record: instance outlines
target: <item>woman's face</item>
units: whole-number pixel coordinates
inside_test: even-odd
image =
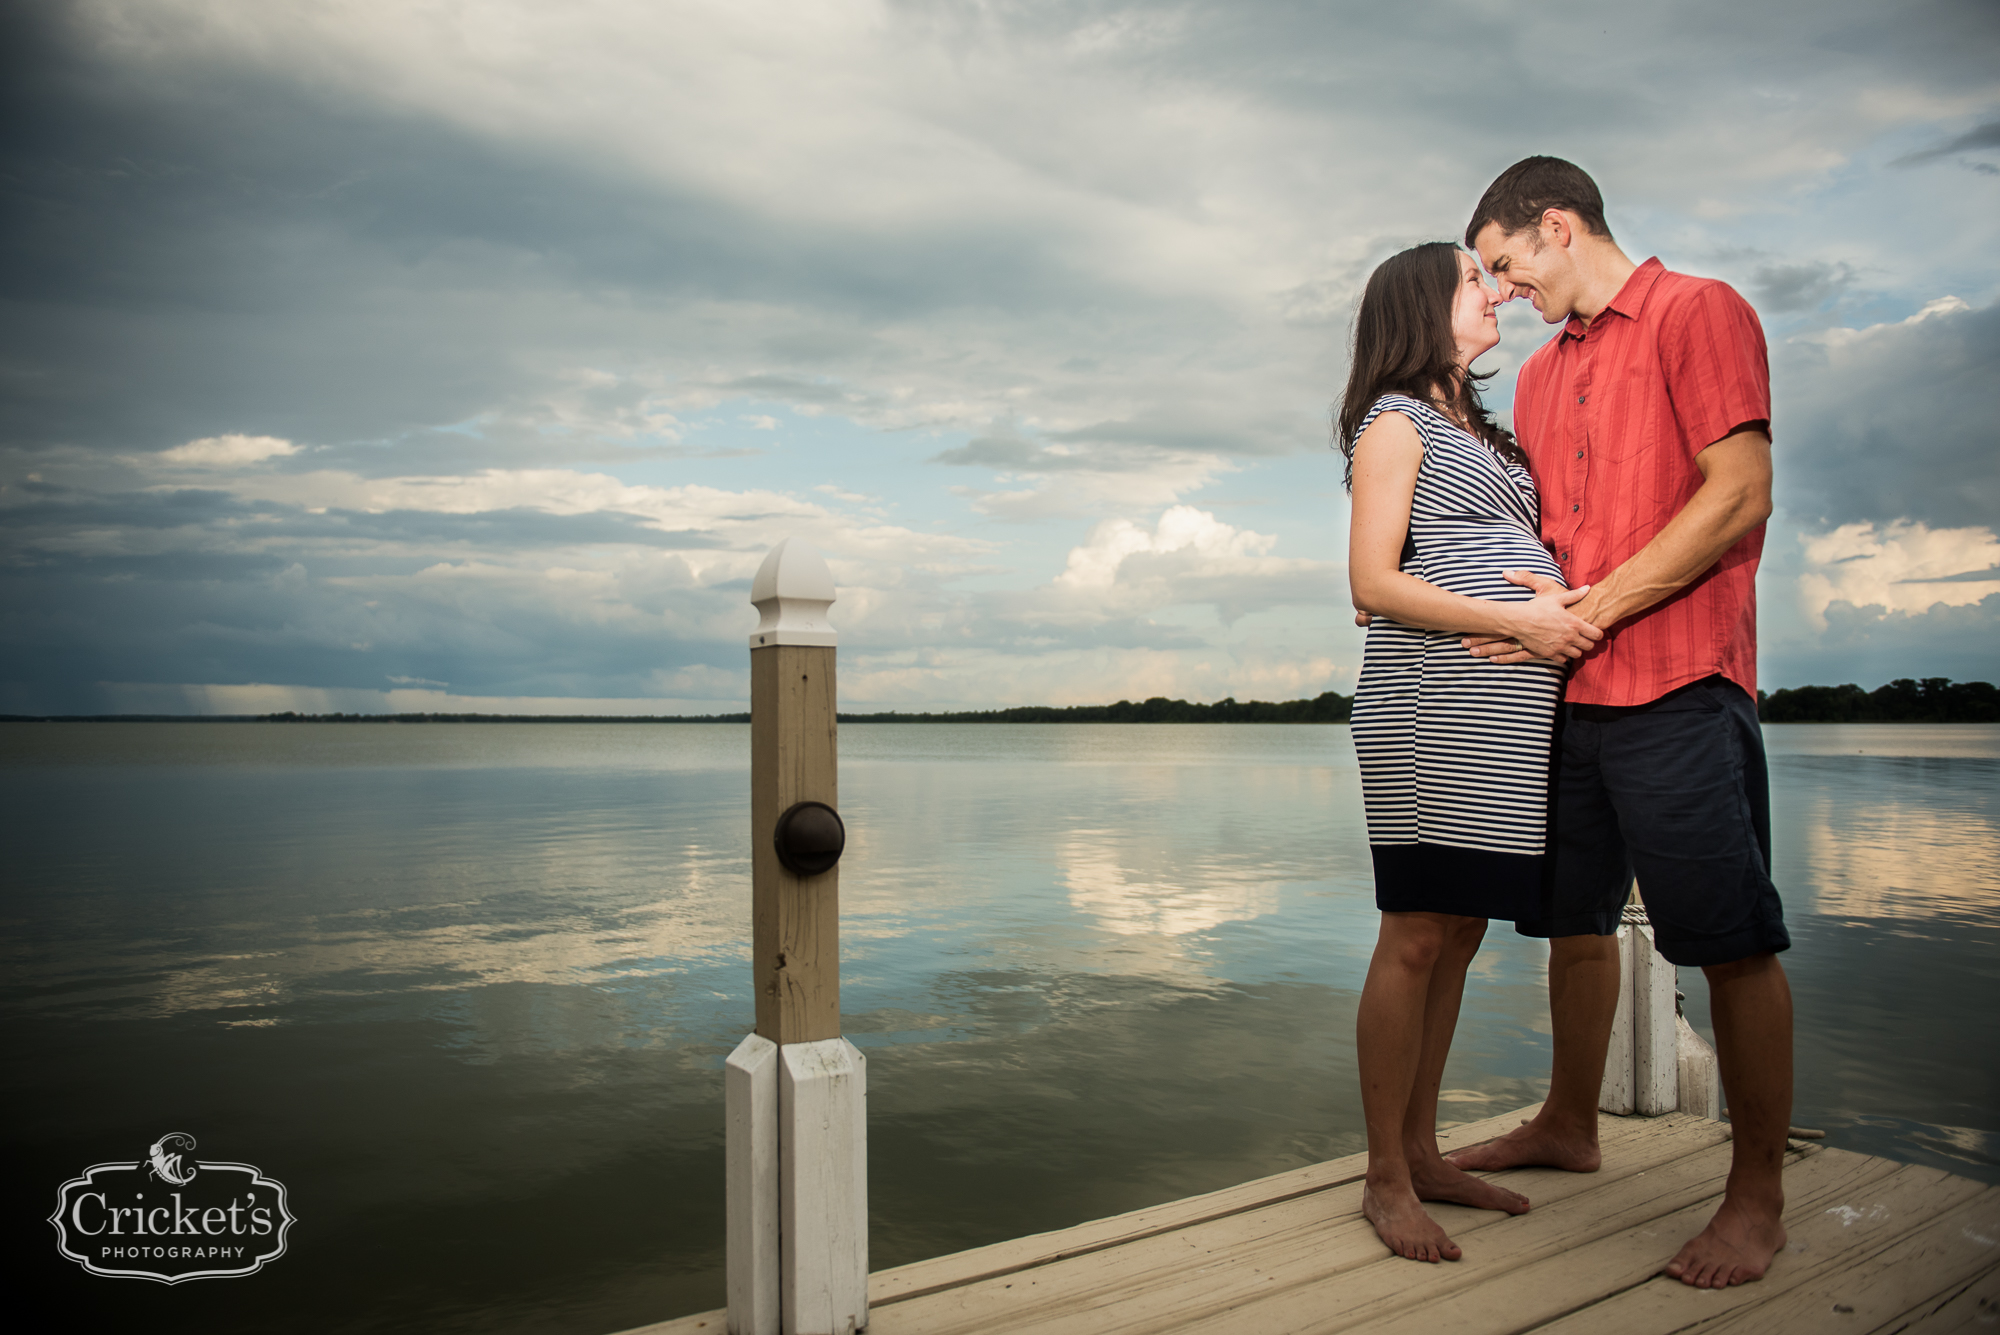
[[[1468,368],[1477,358],[1497,345],[1499,338],[1496,309],[1500,299],[1496,291],[1485,283],[1477,262],[1460,250],[1456,255],[1459,272],[1459,281],[1452,307],[1452,328],[1459,366]]]

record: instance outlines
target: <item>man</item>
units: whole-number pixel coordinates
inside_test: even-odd
[[[1614,931],[1635,870],[1661,953],[1677,965],[1702,967],[1709,983],[1720,1068],[1735,1137],[1726,1194],[1712,1221],[1667,1265],[1665,1273],[1702,1288],[1759,1279],[1785,1241],[1781,1169],[1791,1104],[1791,998],[1777,953],[1790,945],[1769,873],[1768,793],[1756,710],[1754,580],[1771,499],[1767,349],[1755,313],[1729,286],[1630,261],[1611,236],[1593,180],[1567,161],[1535,156],[1510,167],[1485,192],[1464,235],[1507,298],[1524,295],[1560,333],[1528,359],[1518,376],[1514,422],[1541,491],[1541,529],[1571,587],[1592,586],[1572,610],[1607,633],[1577,665],[1566,692],[1553,808],[1553,874],[1540,920],[1516,924],[1521,933],[1549,937],[1554,1056],[1550,1095],[1539,1116],[1510,1135],[1452,1156],[1471,1171],[1544,1164],[1586,1173],[1598,1169],[1597,1101],[1620,984]],[[1467,640],[1471,652],[1505,662],[1527,657],[1511,641]]]

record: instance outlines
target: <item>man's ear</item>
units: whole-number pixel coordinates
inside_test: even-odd
[[[1552,243],[1565,249],[1569,248],[1574,232],[1570,218],[1562,210],[1552,208],[1545,210],[1540,221],[1540,230],[1543,241]]]

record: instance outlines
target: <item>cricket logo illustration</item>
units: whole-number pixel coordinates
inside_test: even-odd
[[[191,1159],[182,1167],[182,1154],[190,1152],[196,1147],[196,1140],[185,1132],[171,1132],[162,1137],[149,1148],[150,1175],[174,1186],[185,1185],[196,1176],[197,1168]]]

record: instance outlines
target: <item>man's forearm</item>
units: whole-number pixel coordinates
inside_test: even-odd
[[[1595,585],[1571,611],[1605,630],[1659,603],[1710,569],[1737,541],[1767,519],[1771,510],[1768,441],[1759,433],[1745,433],[1710,446],[1711,451],[1731,450],[1719,458],[1726,466],[1710,470],[1700,490],[1648,544]],[[1748,468],[1738,456],[1744,448],[1752,452]]]

